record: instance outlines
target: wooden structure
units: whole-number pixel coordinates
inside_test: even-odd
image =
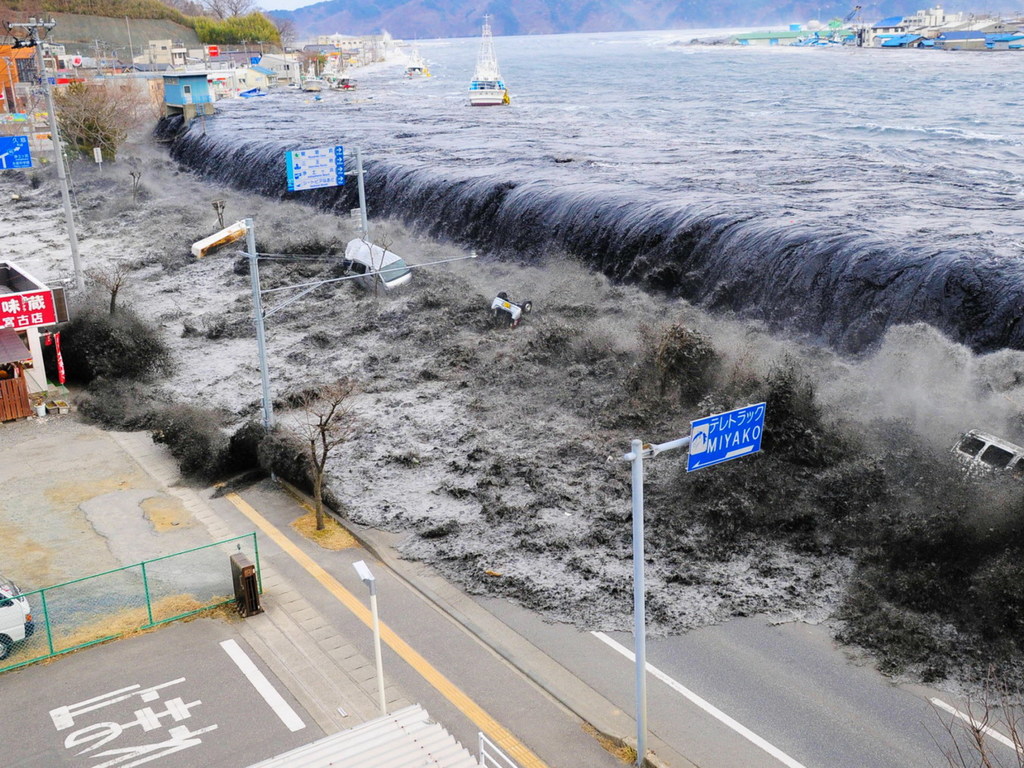
[[[29,417],[33,412],[30,405],[26,385],[25,377],[20,377],[0,381],[0,422]]]

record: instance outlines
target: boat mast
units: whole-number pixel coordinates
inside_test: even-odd
[[[478,54],[476,66],[476,80],[500,80],[500,74],[493,43],[489,21],[490,16],[485,14],[482,34],[482,38]]]

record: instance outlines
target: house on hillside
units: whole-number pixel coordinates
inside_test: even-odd
[[[172,40],[149,40],[147,49],[143,54],[136,56],[133,63],[155,65],[166,65],[162,68],[184,68],[187,62],[188,52],[185,46],[180,43],[175,44]]]

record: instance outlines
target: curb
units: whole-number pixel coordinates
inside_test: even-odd
[[[539,648],[439,576],[416,572],[417,565],[393,556],[390,547],[376,540],[372,530],[348,521],[325,504],[324,511],[353,536],[360,545],[392,571],[399,579],[430,602],[436,609],[492,650],[567,710],[615,746],[635,749],[635,738],[627,736],[635,727],[635,721]],[[700,768],[653,734],[648,734],[649,753],[645,761],[646,768]],[[275,483],[302,506],[312,510],[313,501],[307,494],[278,476]]]

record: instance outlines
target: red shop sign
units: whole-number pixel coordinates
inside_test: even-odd
[[[56,314],[52,290],[43,290],[14,294],[0,295],[0,327],[20,329],[37,326],[52,325],[56,323]]]

